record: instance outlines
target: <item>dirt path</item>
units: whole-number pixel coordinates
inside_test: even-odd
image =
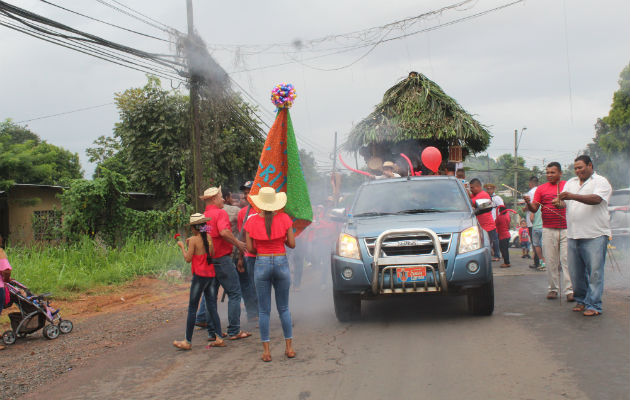
[[[28,392],[42,387],[64,373],[86,365],[90,358],[110,352],[118,346],[131,342],[171,323],[174,317],[180,317],[187,302],[188,283],[171,283],[159,279],[143,277],[123,286],[108,289],[106,294],[84,295],[71,301],[53,301],[53,306],[60,308],[63,318],[74,322],[74,331],[67,335],[62,335],[53,341],[46,340],[42,335],[41,330],[17,342],[0,353],[0,398],[15,398]],[[0,326],[1,333],[10,328],[6,316],[9,312],[16,311],[15,307],[3,311],[3,322]]]

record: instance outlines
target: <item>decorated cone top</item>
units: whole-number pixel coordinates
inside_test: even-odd
[[[251,200],[251,196],[256,195],[262,187],[272,187],[278,192],[286,192],[287,202],[284,211],[293,219],[293,226],[297,235],[311,223],[313,217],[310,199],[300,160],[297,143],[290,116],[289,110],[297,96],[292,84],[281,83],[272,89],[271,100],[278,110],[275,120],[268,134],[262,151],[256,176],[248,198],[250,204],[259,211]]]

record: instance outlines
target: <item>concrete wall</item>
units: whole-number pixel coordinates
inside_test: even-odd
[[[61,188],[41,187],[27,187],[13,186],[9,191],[7,196],[9,227],[9,240],[13,243],[19,242],[27,244],[32,242],[34,237],[33,232],[32,225],[33,211],[61,210],[61,205],[60,201],[56,196],[61,192]]]

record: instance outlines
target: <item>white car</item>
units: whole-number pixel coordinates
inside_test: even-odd
[[[511,247],[515,247],[520,248],[520,240],[518,230],[509,230],[510,235],[510,239],[509,246]]]
[[[610,222],[614,245],[624,247],[630,246],[630,188],[626,188],[613,191],[608,205],[608,209],[610,216]]]

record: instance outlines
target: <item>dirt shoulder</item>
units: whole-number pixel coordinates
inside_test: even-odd
[[[18,341],[0,353],[0,398],[16,398],[47,383],[68,371],[86,364],[91,357],[103,354],[167,324],[176,316],[180,317],[187,304],[189,285],[183,281],[171,282],[155,278],[143,277],[122,286],[96,289],[73,300],[52,302],[55,308],[60,308],[62,317],[74,322],[74,331],[67,335],[62,335],[57,339],[49,341],[42,336],[41,330]],[[3,311],[0,327],[1,333],[10,328],[5,315],[18,309],[14,307]]]

